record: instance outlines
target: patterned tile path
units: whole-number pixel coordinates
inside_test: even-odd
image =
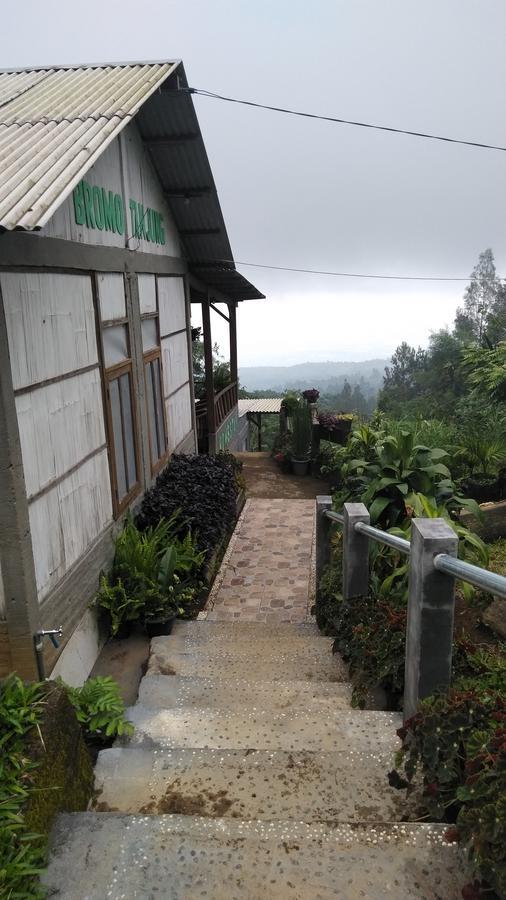
[[[277,623],[301,623],[309,620],[314,591],[314,530],[315,500],[260,499],[254,498],[247,501],[228,548],[205,610],[199,616],[210,621],[225,621]]]

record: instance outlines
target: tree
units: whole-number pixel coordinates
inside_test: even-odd
[[[201,399],[205,397],[205,353],[201,327],[196,327],[192,329],[192,350],[193,372],[195,395],[197,399]],[[220,352],[219,346],[216,342],[212,347],[214,385],[215,393],[218,393],[231,382],[230,363],[224,360]]]
[[[498,306],[504,307],[503,299],[498,304],[498,297],[502,295],[501,283],[497,277],[492,249],[488,248],[480,254],[478,262],[472,271],[470,283],[465,292],[463,306],[458,308],[455,320],[454,334],[461,343],[482,345],[486,341],[493,341],[488,333],[489,329],[494,329],[494,319],[499,311]]]
[[[486,335],[489,343],[494,346],[500,342],[506,341],[506,285],[500,284],[487,319]]]

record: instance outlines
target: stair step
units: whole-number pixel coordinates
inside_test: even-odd
[[[283,644],[274,639],[269,639],[236,645],[219,643],[201,646],[187,644],[184,638],[179,640],[175,637],[153,638],[151,645],[151,654],[148,666],[148,674],[160,674],[248,680],[253,681],[328,681],[335,682],[347,680],[347,670],[340,657],[331,653],[331,639],[311,639],[299,638],[284,650]]]
[[[345,751],[349,748],[374,753],[380,748],[394,752],[398,745],[398,739],[395,732],[402,722],[400,714],[374,711],[338,710],[324,712],[318,707],[305,711],[296,709],[283,713],[249,709],[244,711],[184,708],[180,709],[151,709],[137,704],[127,710],[127,717],[135,726],[135,731],[128,743],[133,746],[156,747],[171,749],[182,748],[243,749],[329,751]]]
[[[173,627],[170,637],[189,637],[193,641],[205,644],[220,642],[238,644],[246,642],[251,650],[251,641],[257,642],[266,639],[272,640],[278,643],[288,643],[301,639],[317,639],[318,643],[324,639],[315,622],[298,624],[282,623],[274,625],[257,622],[236,622],[232,623],[198,620],[177,620]]]
[[[63,900],[145,900],[159,896],[171,900],[186,898],[212,900],[288,900],[352,900],[363,897],[369,900],[461,900],[461,888],[469,879],[458,845],[444,843],[445,826],[412,824],[376,826],[312,824],[300,822],[260,822],[221,818],[211,819],[176,815],[139,817],[110,814],[77,813],[60,815],[53,831],[51,864],[42,879],[51,897]]]
[[[403,793],[388,786],[387,773],[393,764],[391,752],[360,753],[352,751],[311,753],[307,752],[218,750],[198,749],[154,751],[130,748],[112,748],[99,753],[95,770],[96,810],[101,811],[118,811],[124,813],[174,813],[214,817],[221,816],[253,819],[349,822],[395,822],[410,816],[415,802],[407,803]]]
[[[294,708],[320,707],[323,711],[350,707],[352,688],[348,682],[250,682],[237,679],[233,680],[159,675],[146,675],[140,682],[138,702],[149,708],[178,708],[190,706],[229,709],[243,709],[251,707],[281,711]]]
[[[203,653],[210,657],[219,656],[224,652],[237,657],[250,657],[254,654],[277,654],[282,657],[291,656],[302,653],[325,652],[331,653],[333,638],[315,634],[310,630],[305,630],[298,626],[288,626],[293,630],[278,632],[265,625],[259,627],[242,625],[235,636],[234,626],[226,625],[220,623],[193,622],[189,623],[176,623],[170,635],[153,638],[151,644],[151,653],[157,653],[172,650],[188,653],[194,652]],[[181,628],[180,625],[192,624],[193,628]]]

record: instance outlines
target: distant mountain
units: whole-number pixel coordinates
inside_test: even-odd
[[[390,360],[386,359],[373,359],[359,362],[329,361],[323,362],[305,362],[290,366],[260,366],[242,367],[239,372],[240,384],[249,391],[266,390],[277,390],[281,393],[287,389],[301,389],[316,387],[322,392],[341,389],[346,379],[351,385],[362,384],[368,392],[377,392],[382,386],[384,371]]]

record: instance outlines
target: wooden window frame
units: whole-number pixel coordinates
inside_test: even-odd
[[[131,325],[128,313],[127,286],[123,275],[126,315],[115,319],[102,320],[101,315],[97,274],[93,272],[92,279],[95,307],[97,349],[102,378],[103,401],[111,486],[113,513],[114,519],[118,519],[125,510],[140,493],[142,489],[142,462],[141,458],[138,413],[135,395],[135,382],[132,352]],[[128,374],[130,390],[130,399],[135,460],[137,480],[120,501],[119,497],[118,482],[110,390],[111,382],[118,380],[123,374]],[[103,330],[116,325],[127,325],[127,342],[129,357],[109,367],[106,367],[103,337]],[[121,420],[123,439],[123,449],[125,468],[127,473],[127,461],[125,457],[124,420],[122,415]]]
[[[150,319],[154,319],[156,323],[157,337],[157,346],[146,351],[143,350],[143,366],[146,401],[146,411],[148,426],[148,435],[150,459],[150,470],[153,477],[159,473],[166,463],[169,457],[168,436],[168,426],[164,394],[163,367],[162,358],[159,313],[158,280],[155,275],[156,305],[156,311],[143,314],[141,314],[141,333],[142,331],[142,321]],[[151,435],[151,428],[148,398],[149,387],[146,372],[147,365],[156,360],[158,360],[160,374],[160,395],[162,411],[162,418],[165,440],[165,453],[153,464],[153,457]],[[154,423],[158,434],[158,419]],[[153,406],[157,416],[156,405],[154,401]]]

